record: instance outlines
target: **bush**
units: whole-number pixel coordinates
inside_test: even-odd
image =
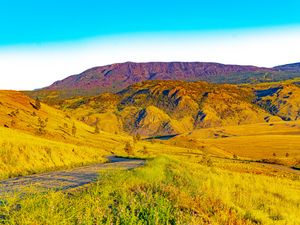
[[[41,104],[39,98],[37,97],[35,101],[35,107],[38,111],[41,107]]]
[[[46,133],[46,130],[45,129],[47,125],[48,119],[46,119],[44,120],[39,117],[38,119],[38,123],[37,128],[38,126],[37,133],[41,135],[42,135]]]
[[[72,134],[75,138],[77,130],[77,129],[75,125],[75,123],[73,123],[72,130]]]
[[[128,142],[125,144],[124,151],[129,155],[134,155],[134,151],[132,145],[131,146],[130,142]]]
[[[147,146],[143,146],[143,148],[141,152],[142,154],[146,155],[150,154],[149,153]]]
[[[133,139],[134,143],[135,143],[141,140],[141,138],[140,134],[135,134],[137,135],[133,136]]]
[[[213,163],[211,159],[207,154],[203,154],[202,158],[200,162],[200,163],[210,167],[211,166],[213,166]]]

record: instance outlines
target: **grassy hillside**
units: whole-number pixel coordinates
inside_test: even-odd
[[[253,103],[255,95],[252,89],[247,87],[241,87],[234,85],[219,85],[202,82],[162,81],[149,81],[135,84],[117,94],[104,94],[94,97],[81,97],[65,101],[56,106],[75,116],[80,120],[90,125],[97,123],[102,130],[110,132],[116,132],[125,131],[132,134],[140,134],[146,136],[164,135],[182,133],[191,131],[197,128],[222,126],[275,121],[280,121],[280,118],[269,113],[264,109]],[[106,121],[110,121],[110,126],[105,128]]]
[[[0,179],[14,176],[67,167],[96,162],[104,162],[105,156],[117,153],[124,153],[123,149],[126,143],[133,139],[127,135],[107,133],[103,131],[95,132],[95,127],[88,125],[77,120],[70,115],[42,103],[40,107],[36,107],[36,101],[16,91],[0,91],[0,175]]]
[[[100,146],[108,150],[110,150],[120,142],[127,141],[129,137],[121,134],[119,135],[116,134],[112,135],[109,133],[103,132],[95,133],[95,125],[90,126],[77,120],[71,113],[66,113],[42,103],[40,109],[35,109],[35,100],[34,100],[19,92],[11,91],[1,91],[0,94],[1,98],[0,109],[0,126],[6,127],[8,129],[20,130],[20,131],[44,138],[57,141],[62,141],[66,143],[95,147]]]
[[[75,144],[69,144],[62,142],[49,140],[47,139],[27,134],[14,130],[0,127],[0,179],[42,172],[50,170],[65,168],[96,162],[104,162],[105,160],[104,156],[110,154],[103,148],[95,148],[87,146],[79,146]]]
[[[298,120],[300,117],[300,87],[295,84],[286,84],[284,85],[279,85],[275,86],[265,89],[261,89],[256,91],[257,95],[256,103],[263,108],[264,108],[272,114],[280,117],[285,120]]]
[[[164,142],[172,145],[190,148],[191,149],[199,149],[210,154],[232,158],[239,158],[257,160],[263,160],[267,162],[291,165],[300,165],[300,141],[299,137],[300,133],[300,125],[299,121],[293,122],[285,122],[280,122],[251,124],[236,126],[227,126],[214,128],[198,129],[191,132],[176,137]]]
[[[291,80],[281,83],[267,83],[255,85],[219,85],[202,82],[162,81],[149,81],[135,84],[117,94],[103,94],[93,97],[82,97],[66,100],[57,106],[67,114],[71,114],[79,120],[93,127],[97,126],[100,130],[113,134],[117,134],[123,131],[132,134],[140,134],[144,136],[156,136],[172,134],[182,134],[176,137],[161,143],[190,149],[190,151],[202,151],[207,153],[229,158],[236,157],[282,164],[298,166],[300,162],[299,145],[299,125],[297,121],[299,108],[298,103],[299,87],[294,83],[298,80]],[[288,123],[282,120],[293,120]]]

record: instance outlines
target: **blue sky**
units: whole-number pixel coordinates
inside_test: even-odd
[[[193,0],[180,1],[176,0],[170,1],[156,0],[146,1],[138,0],[125,1],[108,0],[104,1],[98,0],[8,0],[0,2],[0,19],[1,23],[0,36],[0,45],[31,44],[52,42],[71,41],[100,36],[148,32],[204,31],[244,28],[269,27],[300,24],[300,1],[294,0],[287,0],[283,1],[269,0],[225,0],[221,1],[216,0],[212,1]]]
[[[187,1],[165,1],[161,0],[141,1],[118,1],[74,0],[70,1],[58,0],[2,0],[0,4],[0,89],[7,89],[28,90],[43,87],[70,75],[77,74],[91,67],[127,61],[145,62],[154,61],[194,61],[217,62],[231,64],[252,65],[270,67],[282,64],[300,62],[300,1],[293,0],[277,1],[265,0]]]

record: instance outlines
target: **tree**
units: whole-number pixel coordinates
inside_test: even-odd
[[[94,133],[97,134],[100,132],[98,125],[96,123],[95,128],[95,129]]]
[[[16,124],[15,120],[11,120],[11,127],[14,127]]]
[[[130,142],[128,142],[125,144],[124,151],[129,155],[133,155],[134,153],[132,145],[131,146]]]
[[[200,162],[201,163],[208,166],[213,166],[213,162],[210,157],[210,156],[205,153],[202,155],[202,158]]]
[[[38,111],[41,107],[41,104],[39,99],[38,96],[35,100],[35,107]]]
[[[38,120],[38,133],[40,134],[44,134],[46,133],[45,129],[47,125],[48,119],[44,120],[39,117]]]
[[[149,153],[147,146],[143,146],[143,148],[142,152],[144,155],[148,155]]]
[[[94,133],[97,134],[100,132],[99,125],[99,120],[98,117],[95,123],[95,129]]]
[[[135,134],[137,135],[133,136],[133,141],[135,144],[138,140],[139,142],[141,138],[140,134]]]
[[[73,123],[72,128],[72,134],[75,138],[77,130],[77,129],[75,125],[75,123]]]

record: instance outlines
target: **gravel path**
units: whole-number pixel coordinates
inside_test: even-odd
[[[108,158],[111,162],[79,167],[68,170],[56,171],[39,174],[8,179],[6,180],[0,181],[0,195],[7,193],[18,191],[26,192],[26,188],[27,189],[37,188],[43,190],[51,189],[60,190],[65,190],[73,188],[79,187],[92,182],[96,180],[99,176],[100,170],[106,170],[111,168],[132,169],[144,165],[145,161],[137,159],[129,159],[112,156]]]

